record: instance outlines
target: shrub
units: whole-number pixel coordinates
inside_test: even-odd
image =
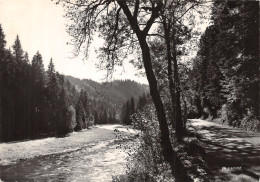
[[[170,166],[164,162],[161,152],[159,133],[159,126],[155,113],[154,108],[149,104],[143,111],[139,111],[131,117],[134,128],[139,130],[139,136],[136,143],[134,142],[123,149],[129,154],[127,161],[128,160],[126,175],[114,177],[112,181],[117,182],[123,181],[126,182],[141,182],[146,181],[153,182],[158,181],[169,182],[174,181],[171,173]]]

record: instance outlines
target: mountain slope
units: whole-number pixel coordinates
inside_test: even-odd
[[[105,101],[113,105],[116,109],[120,109],[122,105],[126,102],[126,100],[133,96],[136,101],[145,91],[145,93],[149,92],[149,88],[148,85],[142,84],[140,84],[134,81],[128,80],[117,80],[107,83],[99,83],[92,80],[86,79],[80,79],[69,76],[66,76],[66,78],[71,84],[75,86],[75,87],[78,91],[82,89],[87,91],[88,95],[90,99],[98,101],[100,100]]]

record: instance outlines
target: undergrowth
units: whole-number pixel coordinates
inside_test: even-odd
[[[126,173],[125,175],[115,176],[113,178],[113,182],[159,182],[172,182],[175,180],[171,174],[170,166],[164,162],[161,152],[159,137],[159,125],[157,121],[152,107],[147,107],[145,111],[142,112],[140,111],[133,115],[132,116],[133,127],[138,131],[138,138],[135,139],[134,142],[131,142],[126,145],[121,145],[124,151],[128,153],[127,161],[128,161]]]
[[[170,165],[164,161],[161,151],[159,132],[159,126],[153,107],[148,106],[145,111],[140,111],[132,116],[133,126],[137,131],[138,135],[132,142],[128,142],[127,145],[121,145],[124,151],[128,153],[127,161],[128,160],[126,175],[114,176],[113,178],[113,182],[171,182],[175,181],[174,177],[173,177],[171,172]],[[189,177],[193,181],[207,181],[207,168],[205,163],[203,159],[203,149],[199,148],[197,143],[196,137],[192,136],[186,136],[181,144],[174,141],[175,145],[174,149],[184,165],[186,170]]]

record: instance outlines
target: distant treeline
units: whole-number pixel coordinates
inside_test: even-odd
[[[127,102],[123,104],[121,111],[121,120],[122,124],[128,125],[132,124],[132,120],[134,119],[130,117],[134,116],[132,115],[139,111],[142,111],[145,106],[147,103],[148,97],[149,99],[149,94],[143,93],[143,95],[138,97],[137,104],[135,104],[135,102],[134,97],[132,97],[126,101]]]
[[[72,131],[87,128],[95,123],[115,123],[119,121],[116,118],[116,110],[101,100],[90,99],[86,91],[82,90],[76,90],[74,86],[55,70],[55,67],[51,58],[47,71],[45,71],[41,54],[37,52],[30,61],[27,53],[23,51],[18,35],[11,49],[6,49],[5,36],[0,24],[0,133],[0,141],[11,141],[25,139],[31,139],[49,136],[63,136]]]

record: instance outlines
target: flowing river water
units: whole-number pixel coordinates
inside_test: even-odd
[[[39,156],[28,155],[30,158],[18,159],[14,162],[8,163],[0,166],[0,181],[56,181],[76,181],[74,182],[82,181],[86,182],[97,181],[97,182],[104,181],[112,181],[112,176],[117,175],[124,174],[126,169],[126,159],[127,155],[125,151],[118,147],[114,130],[115,127],[108,127],[102,128],[93,129],[89,132],[87,131],[75,134],[62,141],[55,141],[55,139],[50,142],[44,143],[43,147],[50,147],[49,152],[51,153],[45,154],[38,151]],[[57,151],[53,146],[56,142],[58,146],[61,142],[64,149],[67,141],[69,150]],[[2,155],[5,156],[4,152],[15,150],[13,146],[7,144],[8,146],[2,146]],[[33,147],[24,148],[20,146],[21,150],[34,150],[36,151],[40,149],[42,145],[40,141],[40,144],[36,150],[33,145]],[[81,137],[81,141],[79,138],[79,142],[77,145],[77,137]],[[84,136],[86,141],[84,144]],[[27,151],[21,151],[21,153],[26,152]],[[16,151],[18,156],[19,151]],[[122,132],[125,134],[128,132]],[[70,142],[76,142],[73,144]],[[9,160],[12,156],[8,158]]]

